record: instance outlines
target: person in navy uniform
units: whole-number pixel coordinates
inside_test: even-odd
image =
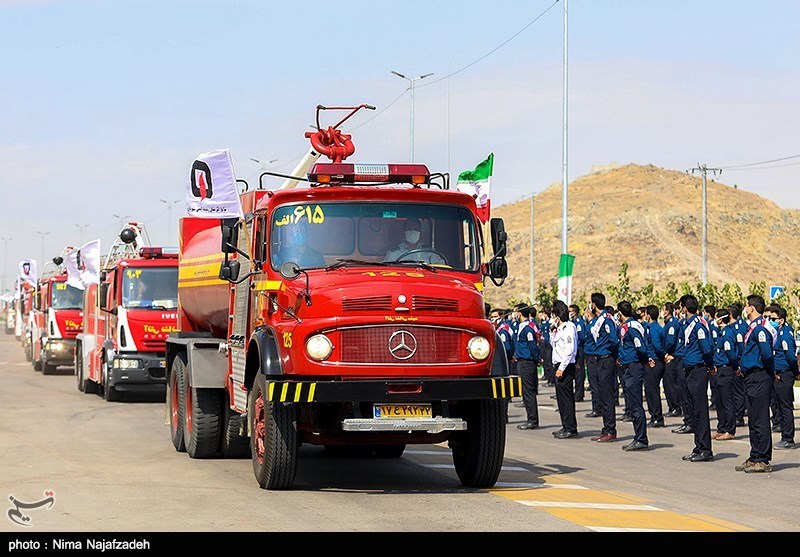
[[[508,311],[500,308],[492,308],[489,314],[496,331],[501,340],[509,365],[509,369],[511,369],[511,363],[514,357],[513,336],[513,332],[509,322],[506,318]]]
[[[627,402],[634,429],[634,438],[630,444],[623,446],[623,450],[628,451],[644,450],[650,448],[646,428],[646,419],[642,401],[642,395],[644,380],[644,365],[649,365],[649,361],[645,338],[645,330],[641,323],[633,317],[633,308],[629,301],[618,302],[617,308],[622,317],[619,329],[620,340],[618,354],[618,361],[623,370],[623,374]]]
[[[775,388],[772,390],[770,397],[771,432],[781,432],[781,413]],[[773,319],[773,315],[779,306],[776,304],[770,304],[765,309],[763,316],[765,321],[764,325],[771,334],[773,338],[774,347],[777,342],[778,333],[777,326],[772,324],[777,321]]]
[[[747,325],[745,320],[741,318],[743,307],[739,302],[729,305],[728,309],[731,316],[731,324],[737,344],[737,357],[740,363],[744,346],[744,337],[747,331]],[[736,374],[734,380],[734,402],[736,409],[736,423],[737,427],[744,427],[745,423],[744,418],[747,413],[747,405],[744,379],[742,375]]]
[[[686,294],[682,299],[681,305],[685,318],[683,365],[689,399],[686,406],[692,411],[691,421],[694,432],[694,447],[691,453],[684,456],[683,460],[694,462],[712,461],[714,457],[712,449],[708,398],[709,376],[715,374],[714,356],[708,324],[697,314],[699,305],[696,297]]]
[[[682,415],[680,403],[680,398],[678,394],[678,379],[677,370],[679,361],[672,357],[667,361],[666,354],[674,354],[678,335],[679,321],[675,314],[675,305],[671,302],[666,302],[663,307],[662,314],[664,335],[663,346],[665,356],[664,383],[664,392],[667,404],[667,411],[664,416],[671,417],[677,417]]]
[[[543,376],[547,386],[554,386],[554,380],[555,376],[551,358],[552,352],[552,347],[550,342],[551,320],[550,312],[546,307],[540,312],[541,318],[540,327],[541,337],[540,350],[543,362]]]
[[[716,311],[715,322],[718,333],[716,337],[714,363],[717,369],[716,377],[717,389],[717,396],[716,409],[718,422],[716,432],[712,434],[712,440],[723,441],[734,439],[736,432],[736,410],[734,394],[734,378],[739,365],[738,358],[738,348],[734,331],[729,310],[723,308]]]
[[[774,359],[772,335],[765,326],[765,321],[762,315],[765,305],[763,297],[751,294],[747,299],[742,315],[750,322],[744,338],[744,345],[739,373],[744,377],[748,406],[748,415],[749,437],[751,448],[749,458],[734,469],[750,473],[764,473],[772,471],[771,461],[772,457],[772,440],[770,428],[770,393],[773,389],[774,375]]]
[[[795,429],[793,410],[794,396],[794,382],[800,378],[800,373],[796,356],[797,348],[794,331],[790,325],[786,323],[787,313],[784,308],[777,306],[772,311],[769,316],[765,316],[777,333],[774,345],[774,358],[775,380],[773,385],[778,404],[778,410],[781,439],[773,445],[775,449],[790,449],[795,447],[794,437]]]
[[[594,338],[590,331],[598,316],[596,312],[594,304],[589,303],[584,312],[585,329],[583,343],[583,350],[586,369],[586,373],[589,384],[589,390],[591,394],[591,411],[584,416],[587,418],[598,418],[602,416],[598,380],[598,370]]]
[[[551,332],[552,360],[554,370],[557,405],[562,425],[561,430],[553,433],[555,439],[564,439],[577,438],[578,434],[574,395],[575,364],[578,351],[578,342],[576,326],[569,318],[569,309],[564,301],[558,300],[553,304],[552,325],[556,328]]]
[[[684,304],[689,295],[684,295],[675,304],[680,316],[678,326],[677,337],[673,357],[679,361],[677,376],[678,393],[680,400],[683,423],[681,426],[672,430],[673,433],[684,434],[691,434],[695,432],[692,421],[693,417],[692,401],[689,395],[688,389],[687,379],[685,371],[686,366],[683,361],[686,348],[686,337],[685,333],[687,325],[686,313]]]
[[[581,315],[579,306],[575,304],[569,305],[569,318],[575,324],[578,343],[578,351],[576,359],[575,386],[574,398],[575,402],[583,402],[585,397],[585,389],[586,371],[585,364],[584,345],[587,328],[586,322]]]
[[[660,428],[665,426],[661,396],[661,383],[664,376],[665,365],[664,360],[664,329],[658,321],[659,313],[658,307],[650,304],[646,308],[644,328],[646,333],[645,340],[648,356],[648,362],[645,366],[644,392],[650,417],[648,427]]]
[[[715,323],[715,317],[717,309],[714,305],[705,305],[703,308],[703,314],[702,316],[708,325],[709,330],[711,334],[712,346],[712,350],[715,347],[718,334],[718,329]],[[715,375],[710,377],[709,383],[710,385],[710,403],[709,410],[716,410],[717,398],[717,377]]]
[[[520,429],[527,430],[538,429],[539,422],[537,398],[538,390],[538,368],[541,358],[535,326],[533,319],[535,315],[535,308],[524,306],[518,309],[523,319],[519,324],[517,336],[514,340],[515,359],[517,363],[517,374],[522,378],[523,394],[523,401],[526,412],[526,422],[517,426]]]
[[[592,441],[603,442],[612,442],[617,438],[615,408],[614,408],[617,395],[615,391],[615,362],[618,351],[618,337],[617,328],[613,319],[605,310],[605,296],[601,293],[596,292],[591,295],[591,303],[597,316],[590,325],[589,331],[594,341],[594,353],[592,357],[597,370],[597,378],[603,422],[603,426],[599,436],[592,437]]]

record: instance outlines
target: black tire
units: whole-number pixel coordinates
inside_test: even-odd
[[[41,364],[41,368],[43,375],[51,375],[55,373],[57,369],[57,366],[46,363],[48,362],[42,361]]]
[[[42,364],[41,360],[33,360],[32,363],[33,369],[36,371],[42,371]]]
[[[240,435],[241,427],[245,418],[240,414],[226,405],[223,411],[223,419],[220,443],[220,453],[226,458],[246,458],[250,456],[250,441],[249,437]]]
[[[404,444],[396,444],[392,445],[375,445],[375,455],[380,458],[399,458],[403,455],[406,445]]]
[[[266,379],[264,374],[258,372],[249,396],[248,407],[248,419],[251,436],[251,452],[254,474],[259,486],[264,489],[277,490],[287,489],[291,486],[296,475],[299,443],[296,414],[296,405],[270,402],[264,395],[266,391]]]
[[[201,459],[217,455],[220,443],[220,436],[222,416],[222,389],[215,389],[196,388],[191,385],[188,364],[184,370],[184,440],[186,451],[190,458]]]
[[[467,421],[467,430],[454,435],[450,442],[456,472],[463,486],[475,488],[488,488],[494,486],[500,473],[504,456],[506,432],[507,400],[483,400],[460,403],[459,416]]]
[[[108,364],[104,362],[103,367],[103,376],[102,395],[105,400],[110,402],[117,401],[121,400],[122,395],[114,386],[110,384],[109,377],[108,368]]]
[[[174,447],[178,452],[185,452],[184,429],[185,410],[184,405],[185,398],[184,387],[185,355],[179,354],[173,359],[169,380],[167,386],[166,404],[168,405],[168,412],[170,424],[170,430],[171,440]]]

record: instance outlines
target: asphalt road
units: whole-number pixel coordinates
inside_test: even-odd
[[[334,458],[315,447],[303,447],[294,489],[281,492],[261,491],[254,480],[250,460],[193,460],[171,448],[163,401],[143,400],[107,403],[101,397],[78,392],[71,368],[49,377],[33,370],[13,336],[0,334],[0,487],[4,499],[36,503],[51,491],[54,505],[24,511],[30,526],[22,529],[4,512],[0,532],[238,531],[345,532],[361,531],[504,532],[629,531],[800,531],[797,502],[800,480],[800,451],[775,451],[772,474],[745,474],[733,470],[750,452],[745,427],[735,440],[715,444],[716,461],[708,463],[687,463],[680,458],[692,449],[692,436],[672,434],[668,428],[649,431],[651,451],[625,454],[620,447],[632,438],[631,424],[619,423],[620,441],[599,446],[588,439],[599,431],[600,420],[584,418],[590,402],[578,403],[580,439],[555,440],[550,433],[560,427],[551,388],[543,388],[539,398],[542,429],[519,431],[522,409],[511,407],[505,463],[497,488],[488,491],[463,489],[456,478],[449,451],[443,446],[411,446],[401,459]],[[677,426],[679,418],[670,418],[667,426]]]

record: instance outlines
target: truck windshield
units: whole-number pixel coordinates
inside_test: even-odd
[[[51,302],[52,308],[57,310],[62,309],[81,309],[83,306],[83,291],[70,285],[65,282],[55,282],[52,289]]]
[[[148,267],[146,268],[126,268],[123,274],[122,285],[122,305],[127,308],[148,309],[173,309],[177,307],[177,279],[178,269],[174,267],[162,268]]]
[[[427,205],[403,203],[341,203],[295,204],[278,207],[273,213],[270,236],[270,258],[273,268],[278,269],[284,262],[293,261],[303,268],[322,268],[347,259],[350,264],[357,263],[399,266],[420,263],[442,268],[463,271],[476,271],[479,264],[479,248],[474,216],[467,208],[453,205]]]

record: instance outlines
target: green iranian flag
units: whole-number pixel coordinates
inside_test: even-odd
[[[490,153],[488,157],[477,165],[474,170],[466,171],[459,174],[457,181],[456,190],[470,194],[475,198],[477,207],[477,215],[483,224],[488,222],[490,211],[490,191],[491,179],[493,171],[493,153]]]
[[[572,286],[572,278],[575,256],[568,254],[562,254],[560,258],[558,280],[558,299],[565,302],[567,305],[571,304]]]

